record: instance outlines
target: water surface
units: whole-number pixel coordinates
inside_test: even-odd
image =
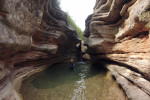
[[[22,85],[20,91],[24,100],[126,100],[125,94],[123,92],[118,86],[116,82],[114,81],[109,72],[108,72],[104,69],[100,68],[103,66],[95,67],[93,66],[89,63],[79,62],[75,64],[75,68],[72,72],[69,68],[70,64],[56,64],[52,66],[46,70],[37,74],[33,75],[25,80]]]

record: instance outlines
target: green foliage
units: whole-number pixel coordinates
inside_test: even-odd
[[[78,36],[83,40],[85,39],[85,36],[84,38],[83,33],[81,29],[77,26],[75,22],[67,12],[67,18],[70,25],[74,27],[77,32]]]

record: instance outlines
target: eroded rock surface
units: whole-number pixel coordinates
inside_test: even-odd
[[[26,75],[27,73],[46,68],[42,66],[47,66],[62,60],[68,52],[72,52],[71,50],[75,47],[75,43],[78,41],[76,37],[76,31],[73,29],[69,27],[66,14],[62,11],[59,8],[57,0],[0,0],[0,100],[19,100],[19,98],[16,92],[15,92],[13,84],[18,77],[22,77]]]
[[[90,54],[99,59],[105,59],[118,62],[124,64],[124,68],[128,66],[128,70],[139,73],[144,80],[150,81],[150,34],[149,36],[150,30],[150,0],[101,0],[97,0],[94,9],[94,13],[87,18],[86,23],[87,28],[86,28],[85,32],[85,36],[89,37],[88,38],[86,42],[88,46],[88,50]],[[120,79],[122,79],[121,76],[129,81],[132,81],[125,75],[121,75]],[[112,69],[114,73],[115,67],[109,67],[108,69],[112,71]],[[135,83],[133,78],[133,83],[137,88],[138,83]],[[130,100],[139,100],[134,97]],[[145,90],[141,90],[148,94],[148,96],[150,92],[145,92]],[[118,72],[116,73],[125,74],[122,72]],[[129,71],[125,72],[130,75]],[[127,94],[127,92],[126,88],[122,88],[126,91]],[[114,74],[117,78],[118,74]],[[144,87],[145,86],[141,86],[140,89]],[[119,70],[119,67],[115,68]],[[149,100],[150,98],[149,99],[145,99],[142,100]],[[145,85],[147,84],[143,82]],[[130,97],[128,98],[132,97],[128,95]],[[126,84],[125,82],[124,85]]]

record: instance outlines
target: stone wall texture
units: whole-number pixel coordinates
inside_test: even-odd
[[[116,78],[126,92],[126,93],[130,100],[150,100],[150,91],[145,88],[150,89],[150,34],[150,0],[97,0],[95,5],[93,14],[89,15],[89,16],[86,21],[86,28],[84,36],[88,37],[88,38],[85,44],[88,45],[88,51],[91,55],[93,58],[100,59],[110,60],[116,63],[116,67],[112,67],[111,64],[105,65],[109,67],[108,68]],[[138,89],[133,90],[134,88],[131,89],[127,82],[129,82]],[[143,78],[149,84],[146,84],[143,80],[142,82]],[[123,82],[119,80],[128,80]],[[133,73],[138,73],[139,75],[135,76],[137,75]],[[124,72],[122,71],[123,69],[122,67],[124,67]],[[131,91],[127,90],[130,88]],[[135,82],[140,82],[139,84]],[[141,87],[141,84],[145,84],[143,85]]]
[[[18,94],[17,93],[13,85],[18,82],[14,81],[20,77],[21,78],[22,78],[28,74],[26,73],[32,73],[33,70],[38,71],[41,67],[45,68],[45,67],[62,60],[68,53],[72,52],[71,50],[75,47],[75,43],[78,42],[77,37],[76,31],[68,25],[67,16],[63,11],[61,11],[58,5],[58,1],[56,0],[0,0],[0,100],[19,100]]]

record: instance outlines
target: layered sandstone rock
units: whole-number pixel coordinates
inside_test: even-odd
[[[57,3],[58,3],[57,0],[0,0],[0,100],[18,100],[19,98],[17,94],[14,89],[14,84],[12,83],[16,83],[17,78],[19,77],[21,78],[25,76],[30,73],[39,71],[52,64],[62,60],[66,55],[66,53],[71,52],[72,48],[74,48],[77,41],[76,32],[75,30],[69,27],[67,20],[66,14],[62,11],[60,9]]]
[[[97,58],[102,59],[106,59],[118,62],[123,64],[124,67],[127,67],[127,69],[139,73],[143,79],[150,82],[150,34],[149,36],[150,30],[150,0],[97,0],[94,9],[94,13],[87,18],[86,23],[87,28],[86,28],[85,32],[85,36],[89,37],[88,38],[86,42],[88,46],[88,50],[90,54]],[[134,79],[130,79],[125,75],[121,75],[125,73],[115,70],[118,69],[119,71],[119,67],[109,67],[109,68],[116,77],[116,78],[120,77],[118,75],[134,83],[132,84],[134,85],[140,89],[145,86],[143,86],[139,87],[137,83],[134,82]],[[120,83],[125,91],[127,91],[128,85],[127,85]],[[129,96],[132,100],[138,100],[134,94]],[[145,92],[145,90],[141,90],[149,96],[150,92]],[[149,99],[146,98],[141,100],[143,100],[150,100],[150,96]],[[138,95],[142,94],[140,91]],[[130,75],[128,70],[127,73]],[[122,86],[125,85],[126,87]],[[149,88],[150,90],[150,87],[146,87]],[[135,91],[133,92],[136,92],[136,88]],[[144,85],[147,86],[147,84]],[[118,66],[120,65],[115,65]],[[118,78],[121,79],[123,78]],[[117,81],[120,82],[122,81]]]

